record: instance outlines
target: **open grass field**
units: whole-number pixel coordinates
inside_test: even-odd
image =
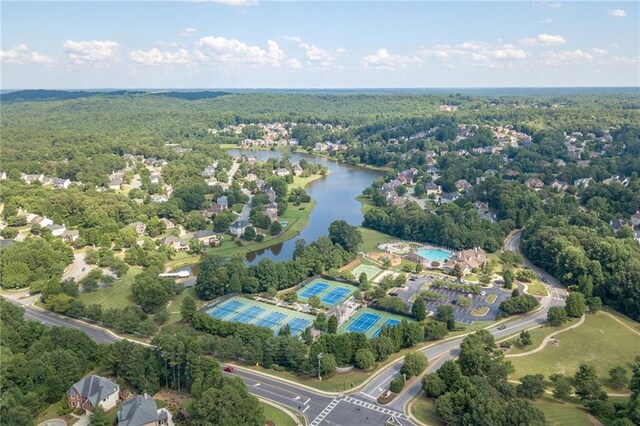
[[[293,183],[288,186],[290,190],[301,188],[305,188],[308,184],[314,181],[324,178],[327,175],[321,176],[323,175],[310,175],[312,176],[304,177],[300,177],[294,176]]]
[[[423,423],[432,426],[444,426],[444,424],[439,418],[435,412],[435,400],[431,398],[427,398],[423,396],[421,396],[412,403],[411,408],[411,414]]]
[[[296,424],[294,420],[287,414],[284,411],[264,402],[260,402],[260,405],[263,409],[267,422],[271,422],[274,426],[295,426]]]
[[[292,336],[298,334],[303,330],[311,326],[315,320],[314,316],[279,307],[250,299],[236,296],[226,300],[219,304],[206,310],[209,315],[222,320],[238,322],[270,328],[274,333],[279,331],[284,325],[290,324]]]
[[[507,355],[517,354],[530,351],[538,347],[546,336],[551,335],[568,327],[578,322],[578,319],[573,319],[561,326],[555,327],[546,325],[541,327],[535,328],[528,330],[532,341],[532,345],[525,347],[520,346],[518,342],[519,334],[508,340],[512,343],[512,347],[507,353]],[[562,340],[562,333],[557,337]]]
[[[391,236],[391,235],[367,228],[362,227],[358,227],[358,229],[361,233],[363,238],[363,243],[358,249],[364,253],[378,251],[377,246],[380,243],[395,241],[400,240]]]
[[[191,296],[196,302],[196,305],[198,309],[206,303],[198,298],[194,287],[184,289],[176,298],[175,297],[168,308],[169,316],[167,324],[172,324],[177,322],[181,320],[181,316],[180,311],[183,299],[187,296]]]
[[[588,426],[592,425],[587,415],[588,411],[578,403],[566,402],[564,404],[556,400],[549,395],[545,395],[544,397],[532,403],[534,406],[544,412],[547,424],[551,426]]]
[[[527,287],[527,293],[528,293],[535,296],[547,296],[548,294],[547,288],[540,282],[537,280],[533,280],[532,282],[528,283],[526,283]]]
[[[612,367],[621,366],[630,371],[634,358],[638,355],[640,346],[640,335],[626,328],[609,316],[602,312],[586,316],[585,322],[580,326],[559,335],[558,339],[560,343],[556,346],[548,345],[541,351],[530,355],[510,359],[516,369],[513,378],[519,378],[525,375],[540,373],[547,377],[554,373],[574,374],[580,363],[584,362],[594,366],[605,390],[612,392],[617,392],[609,386],[608,372]]]
[[[363,320],[359,319],[363,314],[368,316],[373,321],[374,316],[378,316],[380,318],[371,324],[371,327],[364,332],[368,337],[373,337],[384,324],[390,320],[399,322],[403,320],[407,320],[411,321],[409,318],[383,311],[370,308],[363,308],[355,312],[349,320],[342,324],[338,329],[338,334],[354,331],[349,329],[353,323],[358,321],[363,322]]]
[[[97,304],[101,305],[103,309],[112,308],[117,308],[121,309],[128,306],[135,306],[132,296],[131,289],[135,276],[142,270],[131,266],[128,272],[124,277],[117,280],[112,286],[87,293],[81,293],[79,299],[86,305]]]
[[[362,273],[365,273],[370,282],[376,275],[383,270],[375,266],[370,265],[360,264],[355,268],[351,271],[355,278],[358,279]]]

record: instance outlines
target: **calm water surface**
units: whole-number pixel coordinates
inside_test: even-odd
[[[312,182],[305,188],[309,194],[317,203],[310,216],[308,224],[299,235],[283,243],[272,246],[268,248],[247,254],[247,261],[251,264],[257,263],[263,258],[268,257],[274,260],[283,261],[291,259],[297,240],[304,239],[309,243],[328,233],[329,224],[335,220],[344,220],[353,225],[361,225],[363,218],[361,211],[361,203],[355,199],[367,187],[384,173],[336,162],[306,154],[294,153],[287,153],[293,163],[303,158],[310,162],[326,165],[330,173],[325,177]],[[242,155],[253,156],[263,161],[273,157],[280,158],[285,153],[281,151],[247,150],[232,149],[227,151],[231,156],[238,157]]]

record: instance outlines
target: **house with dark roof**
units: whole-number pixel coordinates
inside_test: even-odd
[[[231,224],[229,229],[231,234],[237,237],[239,237],[243,235],[247,227],[251,226],[250,222],[246,220],[239,220]]]
[[[146,395],[138,395],[122,404],[121,408],[117,414],[118,426],[173,426],[172,416],[170,412],[164,408],[158,409],[154,399]]]
[[[83,378],[66,391],[69,407],[85,410],[89,414],[95,407],[100,406],[106,411],[116,406],[119,399],[119,395],[120,389],[119,385],[106,378],[95,375],[91,375]]]

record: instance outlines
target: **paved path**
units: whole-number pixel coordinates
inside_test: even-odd
[[[583,315],[578,323],[574,324],[556,332],[552,332],[544,338],[541,344],[536,348],[527,352],[516,354],[509,354],[505,355],[505,358],[521,357],[533,354],[538,352],[544,349],[550,340],[557,335],[573,329],[583,324],[586,317],[583,313]]]
[[[95,266],[90,265],[85,262],[86,252],[78,252],[74,254],[74,259],[72,263],[66,268],[63,274],[62,279],[73,278],[77,282],[90,272]]]

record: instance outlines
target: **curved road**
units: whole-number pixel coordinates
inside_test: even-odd
[[[399,360],[375,375],[358,391],[351,394],[328,394],[269,375],[264,375],[242,368],[235,368],[234,373],[224,373],[240,377],[247,385],[252,394],[277,402],[303,414],[307,418],[309,426],[359,424],[390,424],[405,426],[413,424],[403,412],[407,403],[421,394],[421,381],[417,380],[407,388],[387,406],[381,406],[376,403],[377,397],[389,388],[389,382],[398,375],[403,361]],[[498,331],[498,324],[487,329],[497,338],[502,338],[545,322],[548,309],[553,306],[563,306],[566,294],[561,284],[551,276],[525,259],[524,264],[536,273],[537,277],[546,279],[549,295],[541,299],[541,308],[531,314],[507,323],[505,329]],[[82,330],[99,343],[112,343],[122,338],[95,326],[44,310],[7,298],[11,302],[25,307],[25,317],[53,326],[64,326]],[[435,371],[447,360],[457,358],[462,337],[438,342],[421,350],[431,362],[428,371]],[[513,231],[506,239],[504,246],[505,250],[518,252],[522,236],[521,231]]]

